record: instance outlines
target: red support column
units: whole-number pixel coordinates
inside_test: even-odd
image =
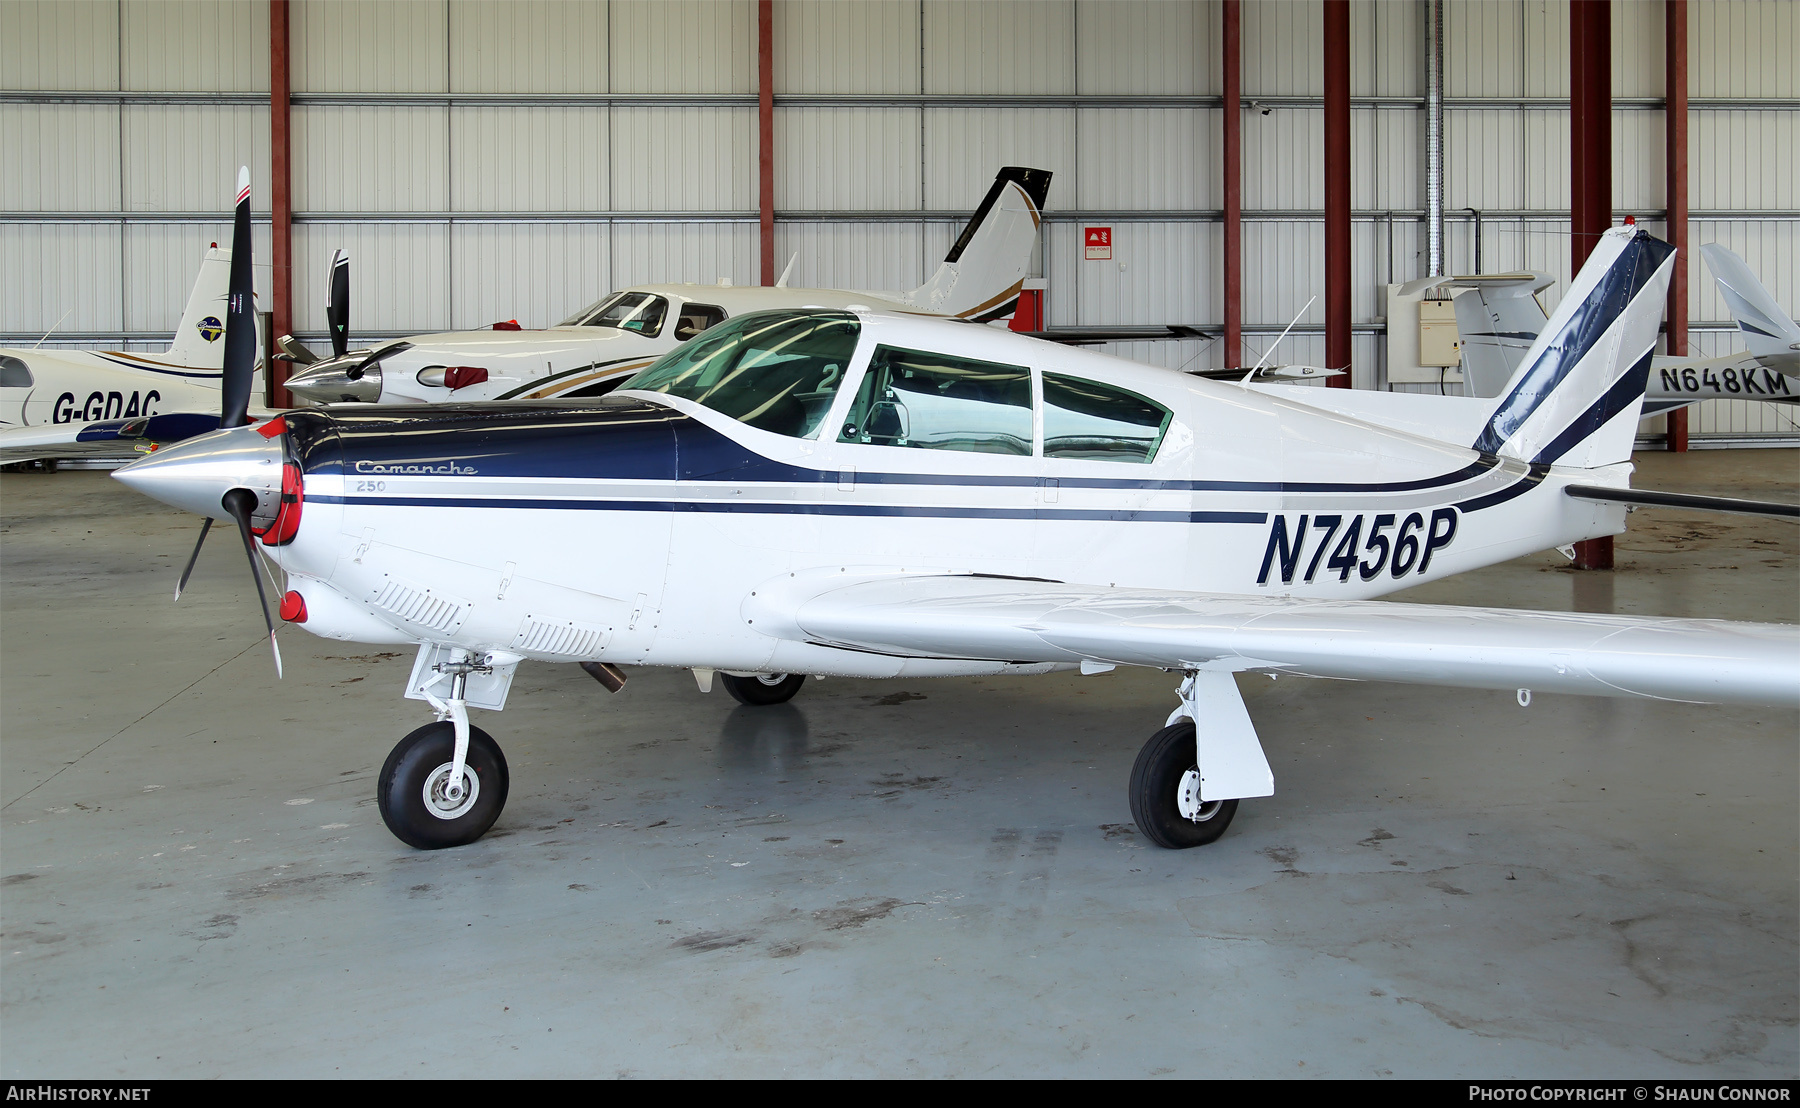
[[[1352,360],[1351,327],[1350,119],[1349,0],[1323,0],[1324,155],[1326,364],[1329,368],[1349,370]],[[1349,373],[1327,379],[1329,386],[1351,388]]]
[[[758,0],[759,182],[761,286],[771,286],[776,282],[774,227],[774,196],[773,53],[772,0]]]
[[[1573,271],[1578,272],[1612,221],[1610,66],[1610,0],[1571,0],[1570,8],[1571,190]],[[1575,566],[1579,569],[1612,569],[1614,562],[1612,536],[1577,543]]]
[[[292,313],[291,152],[288,0],[268,0],[271,47],[270,82],[272,241],[272,328],[276,337],[293,333]],[[282,361],[266,365],[274,408],[292,407],[293,401],[285,386],[290,363]]]
[[[1226,367],[1239,367],[1245,364],[1242,339],[1242,180],[1241,157],[1242,124],[1241,105],[1241,0],[1224,0],[1222,15],[1222,59],[1223,77],[1222,146],[1224,346],[1222,364]]]
[[[1665,0],[1665,85],[1667,229],[1668,240],[1677,250],[1670,288],[1668,308],[1668,354],[1688,355],[1688,147],[1687,0]],[[1689,408],[1684,407],[1667,413],[1667,449],[1680,452],[1688,449]]]

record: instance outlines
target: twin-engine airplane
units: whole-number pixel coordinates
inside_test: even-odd
[[[876,292],[785,287],[744,287],[680,284],[639,286],[613,293],[548,329],[525,331],[514,328],[421,335],[358,351],[347,350],[349,306],[348,263],[341,251],[333,260],[327,310],[334,356],[320,361],[289,336],[279,342],[303,366],[285,384],[302,401],[319,404],[353,401],[400,404],[601,396],[660,356],[720,322],[751,311],[788,307],[863,308],[988,321],[1012,314],[1031,259],[1052,174],[1042,169],[1001,168],[984,199],[932,278],[911,291]]]
[[[1742,399],[1789,405],[1800,403],[1800,329],[1738,256],[1719,244],[1700,247],[1748,350],[1706,359],[1667,355],[1652,358],[1643,410],[1645,416],[1660,414],[1708,399]],[[1403,286],[1403,293],[1416,295],[1430,289],[1469,289],[1454,299],[1468,395],[1485,399],[1499,396],[1545,325],[1545,314],[1535,295],[1555,282],[1545,273],[1426,278]]]
[[[1623,529],[1628,489],[1629,455],[1674,249],[1629,226],[1606,234],[1509,388],[1462,431],[1433,438],[1432,397],[1367,394],[1362,418],[1314,405],[1306,395],[1216,383],[986,328],[879,310],[796,308],[737,316],[676,349],[603,398],[578,401],[296,411],[252,429],[230,408],[222,431],[168,448],[114,474],[136,490],[213,519],[234,519],[254,564],[256,544],[287,573],[281,617],[327,639],[419,645],[406,696],[430,703],[440,720],[402,738],[382,767],[377,798],[390,831],[420,849],[471,843],[499,816],[510,785],[505,757],[468,709],[500,709],[520,661],[575,662],[615,689],[621,663],[686,667],[750,705],[789,700],[810,674],[873,677],[1100,672],[1128,664],[1180,673],[1179,705],[1138,755],[1127,794],[1139,829],[1171,849],[1215,841],[1243,798],[1272,794],[1272,774],[1232,676],[1250,672],[1677,700],[1800,704],[1800,635],[1795,626],[1384,603],[1370,599],[1392,590]]]
[[[0,350],[0,464],[48,459],[129,454],[137,443],[177,440],[218,428],[224,346],[224,314],[232,252],[213,245],[204,255],[195,284],[171,345],[161,354],[56,349]]]

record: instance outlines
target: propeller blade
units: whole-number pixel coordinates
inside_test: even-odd
[[[299,366],[311,365],[319,361],[319,357],[292,335],[280,336],[276,341],[277,347],[290,359]]]
[[[212,524],[214,520],[210,516],[204,518],[198,541],[181,575],[175,590],[174,600],[178,602],[195,566],[202,547]]]
[[[239,174],[229,277],[225,343],[221,384],[221,428],[246,426],[257,353],[257,344],[251,250],[250,205],[250,179],[247,167],[242,167]]]
[[[348,349],[349,297],[349,259],[346,251],[340,249],[335,252],[328,280],[328,294],[326,312],[334,359],[343,357]]]
[[[237,523],[257,588],[260,606],[267,626],[278,679],[282,677],[282,664],[276,639],[276,629],[269,611],[261,573],[258,568],[254,537],[252,533],[251,518],[257,504],[256,495],[247,489],[235,488],[226,492],[222,498],[222,505]]]

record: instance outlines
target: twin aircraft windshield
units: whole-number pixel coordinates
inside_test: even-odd
[[[663,297],[641,292],[618,292],[610,295],[567,318],[556,326],[563,327],[586,326],[607,327],[629,331],[654,337],[660,334],[667,311],[667,302]]]

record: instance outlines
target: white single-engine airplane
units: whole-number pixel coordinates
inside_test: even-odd
[[[232,252],[212,245],[204,255],[196,282],[170,347],[162,354],[54,349],[0,350],[0,464],[49,459],[129,454],[137,443],[175,441],[219,427],[221,371],[225,363],[224,314]],[[257,341],[250,331],[253,359]]]
[[[1395,426],[1318,407],[1304,395],[1222,384],[976,326],[883,311],[798,308],[737,316],[668,354],[607,397],[584,401],[294,411],[254,428],[228,408],[222,431],[165,449],[114,476],[163,502],[237,524],[261,589],[254,542],[288,574],[281,617],[329,639],[419,645],[406,696],[430,703],[440,720],[404,737],[378,779],[379,810],[395,836],[420,849],[470,843],[493,825],[509,790],[506,761],[491,736],[469,723],[469,708],[500,709],[522,659],[576,663],[616,689],[620,663],[686,667],[750,705],[787,701],[810,674],[872,677],[1097,672],[1128,664],[1180,672],[1180,704],[1138,755],[1128,794],[1139,829],[1165,848],[1207,844],[1224,832],[1242,798],[1272,794],[1272,774],[1232,677],[1238,671],[1679,700],[1800,704],[1800,631],[1795,626],[1389,603],[1370,599],[1392,590],[1623,529],[1624,501],[1662,498],[1628,488],[1629,455],[1674,249],[1632,227],[1606,233],[1509,389],[1452,439],[1403,428],[1452,425],[1423,415],[1436,398],[1367,394],[1366,406],[1396,400]],[[1709,500],[1706,506],[1800,514],[1795,508]]]
[[[1701,359],[1661,354],[1652,358],[1642,415],[1660,414],[1708,399],[1743,399],[1790,405],[1800,403],[1800,329],[1738,256],[1719,244],[1707,244],[1700,248],[1744,339],[1748,351]],[[1454,299],[1468,396],[1496,398],[1512,377],[1545,324],[1545,313],[1535,296],[1555,282],[1547,273],[1428,278],[1403,285],[1402,293],[1416,295],[1430,289],[1470,289]]]
[[[1008,166],[1000,170],[986,196],[932,278],[912,291],[875,292],[785,287],[785,275],[775,287],[679,284],[638,286],[613,293],[546,330],[497,329],[420,335],[359,351],[347,351],[349,303],[348,261],[340,250],[332,265],[327,311],[334,356],[320,361],[289,336],[279,342],[302,365],[285,384],[302,401],[319,404],[355,401],[394,404],[601,396],[660,356],[725,319],[756,310],[787,307],[869,308],[988,321],[1011,315],[1028,270],[1051,177],[1050,171]]]

